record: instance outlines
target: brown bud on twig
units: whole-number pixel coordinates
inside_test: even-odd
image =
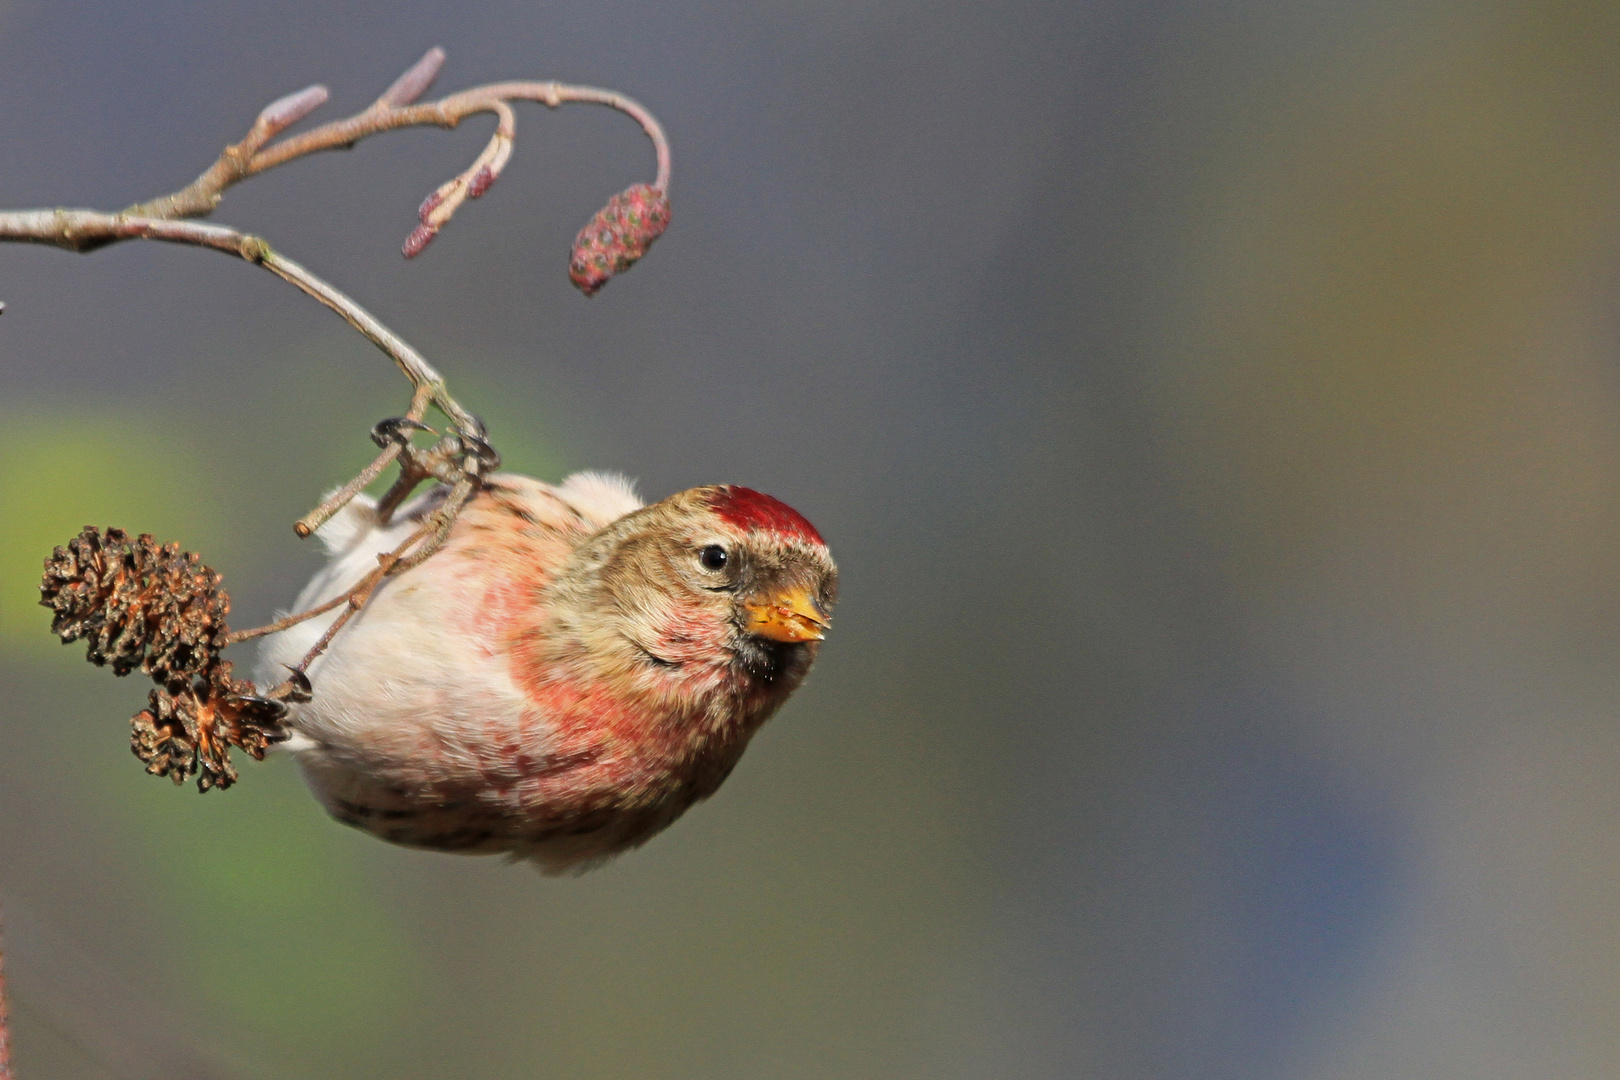
[[[574,243],[570,265],[570,280],[587,296],[594,295],[616,274],[628,269],[645,254],[648,248],[667,228],[670,218],[669,199],[664,191],[647,184],[637,184],[614,196],[579,232]]]
[[[253,683],[232,678],[231,664],[218,658],[227,638],[229,601],[219,575],[174,544],[158,545],[149,534],[132,539],[122,530],[110,529],[104,534],[90,526],[46,561],[40,603],[53,611],[52,631],[66,643],[87,640],[87,659],[98,666],[110,665],[120,677],[138,668],[159,685],[149,696],[149,706],[132,719],[132,748],[153,774],[170,776],[177,783],[198,772],[199,790],[228,786],[237,779],[227,751],[233,745],[260,759],[269,745],[286,737],[278,723],[286,708],[281,702],[258,697]]]

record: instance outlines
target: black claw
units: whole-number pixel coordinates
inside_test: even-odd
[[[478,461],[481,472],[497,469],[501,462],[500,455],[483,435],[481,422],[479,422],[480,429],[477,433],[458,428],[454,428],[454,433],[461,442],[465,452],[470,454]]]
[[[371,430],[371,439],[378,447],[385,448],[394,443],[403,445],[409,443],[409,431],[433,431],[426,425],[408,417],[392,417],[378,422]]]
[[[273,722],[279,721],[284,718],[288,711],[286,703],[275,699],[256,695],[233,695],[231,701],[237,703],[243,703],[265,711],[268,715],[267,719]]]
[[[313,697],[313,687],[307,675],[302,671],[289,665],[283,665],[291,673],[284,683],[292,688],[285,694],[284,700],[296,703],[309,702]]]

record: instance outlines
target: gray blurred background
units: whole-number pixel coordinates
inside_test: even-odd
[[[845,575],[837,629],[810,683],[763,732],[721,793],[643,850],[581,880],[544,880],[523,866],[398,850],[325,820],[285,760],[246,766],[239,787],[204,797],[146,777],[126,749],[126,719],[145,695],[56,644],[34,599],[41,558],[88,521],[175,538],[225,572],[241,627],[264,620],[316,565],[288,524],[369,456],[368,425],[403,409],[405,382],[340,321],[261,271],[203,251],[130,244],[85,256],[0,247],[0,846],[19,1077],[1083,1078],[1150,1080],[1592,1079],[1620,1074],[1620,731],[1620,7],[1612,3],[908,2],[874,4],[297,2],[0,0],[0,205],[119,207],[185,184],[274,97],[319,80],[333,88],[323,119],[359,109],[430,44],[448,48],[443,91],[506,77],[562,78],[624,89],[660,114],[675,145],[674,224],[643,264],[588,303],[564,279],[568,242],[604,198],[652,171],[635,125],[604,110],[522,108],[516,157],[502,180],[410,265],[397,255],[421,197],[473,157],[490,124],[400,133],[278,170],[229,192],[217,220],[255,231],[352,294],[426,353],[489,424],[511,467],[553,480],[580,466],[626,470],[652,498],[698,483],[744,482],[790,501],[827,534]]]

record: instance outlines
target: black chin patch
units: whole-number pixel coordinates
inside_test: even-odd
[[[767,683],[775,681],[789,664],[789,650],[799,647],[792,643],[779,642],[744,633],[738,636],[735,651],[735,666],[755,680]]]

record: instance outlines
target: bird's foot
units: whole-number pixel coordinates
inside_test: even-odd
[[[301,613],[285,617],[259,632],[271,633],[341,607],[341,611],[287,679],[266,693],[266,700],[282,704],[309,701],[313,691],[306,672],[334,636],[367,601],[383,580],[416,566],[443,547],[462,508],[481,486],[483,477],[500,466],[500,457],[489,441],[482,420],[465,414],[467,422],[452,425],[431,448],[418,448],[411,440],[417,430],[439,435],[421,421],[431,397],[431,388],[423,387],[413,397],[410,411],[404,416],[385,419],[374,425],[370,434],[381,452],[369,466],[294,526],[298,535],[306,538],[380,476],[390,463],[398,462],[401,473],[379,501],[375,510],[377,523],[387,525],[396,510],[422,482],[431,480],[447,486],[448,492],[417,529],[395,551],[379,556],[379,566],[347,593]]]
[[[421,482],[434,480],[454,490],[469,482],[474,489],[481,478],[500,466],[500,457],[488,440],[482,422],[474,418],[469,426],[453,426],[431,447],[424,450],[416,447],[396,428],[384,429],[385,438],[397,439],[400,476],[379,502],[377,510],[379,523],[388,523],[394,512]],[[394,421],[383,421],[377,428],[382,429]]]
[[[410,447],[410,432],[415,431],[424,431],[437,434],[433,429],[418,420],[408,416],[385,418],[374,425],[370,433],[371,440],[380,448],[385,449],[397,443],[404,450]]]

